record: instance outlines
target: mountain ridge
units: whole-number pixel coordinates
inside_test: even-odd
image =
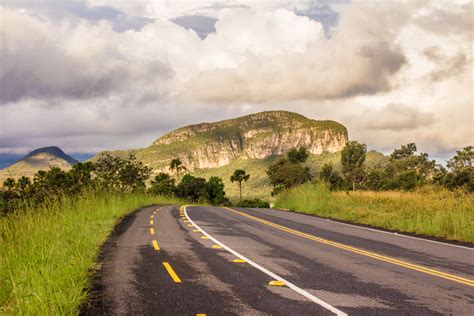
[[[22,158],[11,165],[3,169],[0,169],[0,182],[9,177],[12,177],[16,179],[22,176],[33,178],[37,171],[42,170],[47,170],[52,167],[58,167],[64,170],[68,170],[72,168],[72,166],[78,162],[77,160],[67,154],[57,146],[49,146],[36,149],[26,155]]]
[[[296,147],[306,147],[311,154],[320,154],[324,152],[335,153],[341,151],[348,140],[347,129],[340,123],[327,120],[319,121],[308,118],[300,114],[286,111],[266,111],[230,119],[208,123],[202,123],[185,126],[174,130],[156,139],[150,146],[140,149],[99,153],[94,159],[106,153],[123,156],[133,153],[147,165],[153,168],[155,172],[168,171],[169,160],[179,157],[188,170],[215,168],[227,165],[237,158],[244,159],[263,159],[284,154],[290,149]]]

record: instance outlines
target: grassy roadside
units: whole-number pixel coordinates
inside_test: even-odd
[[[305,184],[280,194],[275,201],[275,207],[289,209],[294,211],[363,224],[386,229],[425,235],[447,239],[474,243],[474,195],[454,192],[439,188],[426,188],[413,192],[369,192],[365,191],[348,193],[344,192],[330,192],[323,184]]]
[[[62,202],[52,202],[40,208],[25,207],[21,212],[0,218],[0,315],[28,315],[39,315],[76,314],[79,306],[87,297],[85,290],[89,285],[90,272],[97,268],[96,258],[100,247],[121,217],[139,207],[156,203],[179,203],[179,201],[168,198],[136,194],[118,195],[107,193],[87,193],[79,197],[65,197]]]

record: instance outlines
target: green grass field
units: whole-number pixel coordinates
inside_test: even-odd
[[[474,243],[474,194],[452,192],[442,188],[426,187],[415,192],[370,192],[366,191],[354,192],[331,192],[322,184],[305,184],[280,194],[275,201],[275,207],[324,217],[337,219],[393,230],[448,239]]]
[[[98,267],[96,262],[100,247],[120,218],[138,207],[157,203],[176,204],[180,201],[167,198],[138,194],[118,195],[89,193],[79,197],[65,197],[61,203],[53,202],[38,208],[26,207],[21,211],[0,218],[0,315],[40,315],[77,314],[79,306],[87,299],[87,289],[90,285],[90,276]]]

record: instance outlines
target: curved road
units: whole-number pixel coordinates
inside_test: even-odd
[[[196,315],[202,314],[211,315],[406,315],[474,315],[474,249],[378,231],[325,220],[307,215],[262,209],[234,209],[214,207],[189,206],[185,207],[165,206],[144,208],[126,219],[117,233],[110,238],[103,250],[102,270],[93,307],[82,313],[87,314]]]

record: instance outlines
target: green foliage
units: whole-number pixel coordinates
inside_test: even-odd
[[[203,178],[197,177],[191,176],[193,175],[186,174],[177,186],[175,192],[177,197],[178,197],[190,200],[194,202],[205,203],[210,203],[214,205],[224,204],[228,204],[228,199],[225,197],[224,184],[221,178],[217,177],[212,177],[207,181]]]
[[[259,199],[255,199],[251,200],[246,199],[241,201],[235,206],[247,208],[270,208],[270,204],[267,202]]]
[[[433,178],[440,171],[436,169],[435,161],[428,159],[428,155],[424,153],[416,154],[417,147],[413,142],[409,144],[404,145],[399,149],[395,149],[391,155],[387,164],[381,167],[370,168],[367,172],[365,182],[365,187],[372,190],[413,190],[428,183],[433,182]]]
[[[336,171],[334,169],[332,164],[328,163],[325,163],[322,168],[319,176],[321,180],[329,185],[331,191],[340,190],[344,189],[345,188],[345,184],[344,180],[340,174]]]
[[[307,160],[309,156],[309,154],[306,148],[302,147],[298,149],[294,148],[293,148],[288,151],[287,156],[288,160],[293,163],[305,163]]]
[[[145,166],[132,155],[127,159],[116,157],[109,155],[103,155],[96,163],[88,162],[75,164],[70,171],[65,171],[57,167],[53,167],[47,171],[41,170],[36,173],[32,182],[28,177],[22,177],[16,182],[12,179],[6,179],[6,189],[0,189],[0,214],[4,214],[13,211],[17,205],[27,201],[36,205],[42,203],[47,200],[59,199],[65,196],[75,195],[87,190],[98,188],[104,189],[109,191],[132,192],[144,191],[145,187],[145,182],[150,175],[151,169]]]
[[[151,169],[143,164],[143,162],[137,160],[135,156],[130,154],[127,160],[123,158],[107,154],[98,159],[98,160],[95,164],[95,173],[100,184],[106,188],[128,192],[135,191],[143,191],[145,188],[145,182],[149,177],[151,173]]]
[[[194,202],[198,202],[201,198],[206,197],[207,194],[205,185],[207,181],[203,178],[197,178],[191,175],[185,174],[177,186],[176,191],[176,196],[181,198],[185,198],[190,200]]]
[[[443,181],[446,186],[451,189],[462,188],[470,192],[474,192],[474,168],[473,164],[474,158],[474,146],[468,146],[459,151],[457,151],[455,156],[447,162],[447,166],[450,170],[450,172],[445,174]]]
[[[151,187],[149,188],[149,192],[154,193],[152,194],[167,196],[172,196],[174,195],[176,190],[175,179],[172,179],[169,174],[163,173],[159,173],[151,182]]]
[[[236,169],[230,178],[230,180],[233,184],[233,182],[238,182],[239,186],[240,201],[242,201],[242,182],[245,182],[249,180],[250,176],[250,175],[245,172],[247,171],[240,169]]]
[[[183,171],[187,170],[185,166],[183,165],[181,160],[179,158],[175,158],[171,160],[169,167],[172,172],[174,170],[176,173],[176,178],[179,182],[179,174]]]
[[[224,184],[221,178],[217,177],[213,176],[215,177],[212,177],[207,181],[205,185],[207,196],[207,200],[211,202],[214,205],[228,204],[228,199],[225,197]]]
[[[270,179],[270,181],[273,186],[272,196],[276,195],[284,190],[306,182],[311,180],[312,176],[308,167],[302,165],[302,163],[296,162],[292,162],[290,159],[290,152],[292,152],[292,160],[295,161],[300,161],[297,159],[295,160],[294,153],[298,152],[297,157],[303,158],[303,156],[299,156],[299,151],[294,150],[289,152],[287,158],[278,158],[275,162],[271,164],[266,172]]]
[[[380,192],[366,191],[344,192],[331,192],[324,183],[313,184],[307,183],[300,186],[293,188],[278,195],[275,201],[275,207],[358,223],[391,230],[420,234],[461,241],[474,242],[474,211],[474,198],[472,194],[461,191],[452,192],[440,187],[427,186],[412,192]]]
[[[362,144],[356,141],[350,141],[342,151],[341,156],[342,172],[346,178],[352,185],[352,189],[355,190],[358,183],[362,182],[364,175],[364,164],[366,157],[367,148],[365,144]]]

